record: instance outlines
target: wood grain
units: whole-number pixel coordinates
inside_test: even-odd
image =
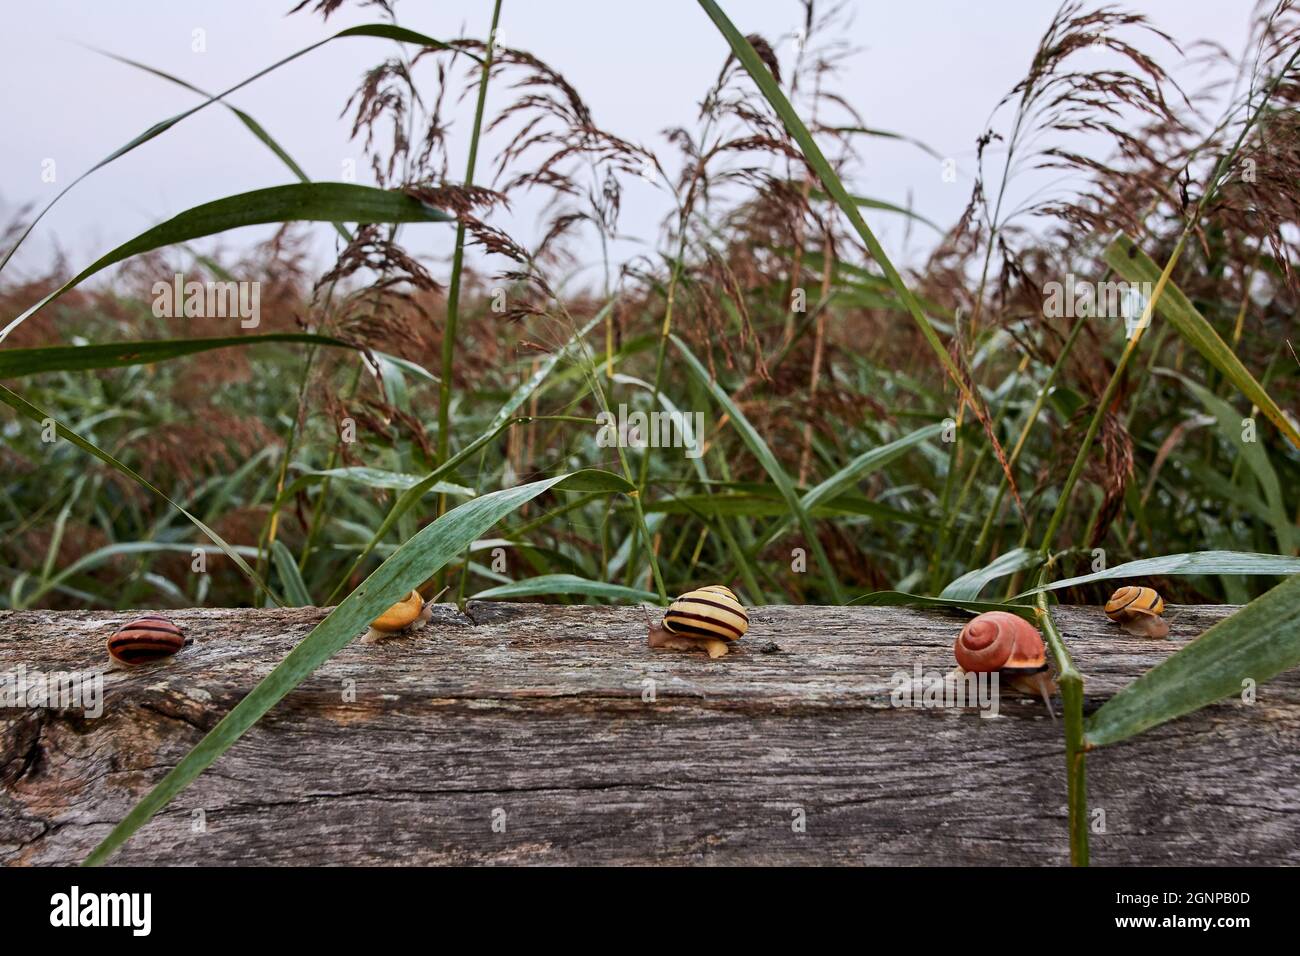
[[[1062,734],[1039,700],[1004,696],[998,718],[982,718],[973,710],[892,707],[893,674],[914,668],[945,673],[961,617],[935,610],[771,606],[753,609],[751,631],[731,655],[718,661],[645,647],[645,614],[637,608],[471,603],[465,615],[445,605],[419,634],[376,645],[354,643],[322,667],[127,844],[112,862],[124,864],[828,864],[1066,864]],[[44,708],[0,709],[0,860],[10,865],[78,863],[124,814],[325,615],[320,608],[281,610],[186,610],[166,613],[194,640],[170,661],[105,672],[103,716]],[[1095,864],[1300,864],[1300,673],[1292,671],[1259,688],[1256,704],[1226,701],[1089,757],[1090,804],[1106,816],[1092,843]],[[1233,608],[1171,607],[1169,641],[1131,638],[1106,621],[1099,608],[1069,607],[1054,611],[1086,677],[1089,711]],[[106,669],[106,636],[140,612],[0,612],[0,671]]]

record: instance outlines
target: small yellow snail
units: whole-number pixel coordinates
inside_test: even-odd
[[[1134,635],[1162,638],[1168,636],[1168,624],[1161,616],[1165,607],[1163,600],[1156,590],[1146,587],[1124,586],[1115,591],[1105,606],[1106,616],[1121,625],[1125,631]]]
[[[671,603],[661,623],[650,628],[648,640],[649,647],[679,650],[705,650],[711,658],[720,658],[728,653],[730,643],[737,641],[747,632],[749,621],[745,609],[731,590],[722,585],[714,585],[686,592]]]
[[[404,600],[395,604],[372,622],[363,639],[363,643],[375,643],[385,638],[399,633],[417,629],[430,619],[433,609],[433,602],[425,602],[417,590],[412,590]]]
[[[168,619],[158,615],[145,615],[126,624],[107,640],[107,650],[112,660],[128,665],[133,665],[161,659],[173,655],[183,647],[186,640],[180,628]]]
[[[997,673],[1019,691],[1041,695],[1051,712],[1050,695],[1057,689],[1049,674],[1044,644],[1038,629],[1018,615],[1000,610],[979,614],[964,626],[954,644],[954,655],[962,671],[976,673]]]

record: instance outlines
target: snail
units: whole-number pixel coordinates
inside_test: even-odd
[[[1041,695],[1051,713],[1050,695],[1057,689],[1049,674],[1044,643],[1037,628],[1019,615],[1002,611],[992,611],[979,614],[964,626],[954,644],[954,655],[962,671],[974,673],[997,673],[1008,680],[1013,687],[1023,692]]]
[[[1116,590],[1104,607],[1108,618],[1118,623],[1130,634],[1159,638],[1167,637],[1169,629],[1168,624],[1161,616],[1165,607],[1163,599],[1153,588],[1126,586]]]
[[[713,585],[687,592],[671,603],[659,625],[650,626],[648,643],[651,648],[664,648],[676,650],[705,650],[711,658],[720,658],[728,653],[730,643],[737,641],[747,632],[749,622],[745,609],[731,590],[722,585]]]
[[[374,643],[394,635],[419,628],[431,618],[434,604],[424,601],[418,590],[413,589],[404,600],[395,604],[372,622],[363,639],[363,643]]]
[[[181,649],[187,642],[180,628],[165,617],[149,614],[136,619],[124,625],[107,640],[107,650],[112,660],[127,665],[134,665],[169,657]]]

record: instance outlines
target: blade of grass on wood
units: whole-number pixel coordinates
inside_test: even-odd
[[[1016,572],[1035,567],[1042,562],[1042,557],[1037,551],[1026,548],[1018,548],[1001,555],[984,567],[970,571],[954,580],[941,591],[940,597],[952,599],[964,599],[975,600],[986,585],[996,579]]]
[[[1059,580],[1030,589],[1017,596],[1022,597],[1042,591],[1050,591],[1095,581],[1161,575],[1289,575],[1300,573],[1300,558],[1285,557],[1269,554],[1229,551],[1202,551],[1146,558],[1114,566],[1091,574]]]
[[[322,664],[357,637],[373,619],[430,576],[508,514],[549,489],[624,492],[633,490],[630,484],[612,473],[588,470],[557,476],[488,494],[457,507],[429,524],[399,548],[316,627],[145,796],[91,853],[84,865],[97,865],[107,860],[123,843],[235,743],[259,719]]]
[[[1231,616],[1224,619],[1111,698],[1086,721],[1085,741],[1090,748],[1116,743],[1225,697],[1241,694],[1248,680],[1259,684],[1300,663],[1300,576],[1292,576]]]
[[[960,598],[929,597],[898,591],[878,591],[862,595],[849,601],[848,605],[911,607],[957,609],[977,613],[992,611],[1005,611],[1016,614],[1032,622],[1037,620],[1034,609],[1028,606],[997,602],[991,602]]]

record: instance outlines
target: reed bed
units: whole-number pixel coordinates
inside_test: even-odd
[[[719,36],[719,72],[695,113],[654,144],[632,143],[597,118],[558,68],[495,38],[511,9],[484,2],[482,37],[432,38],[412,30],[382,1],[378,21],[321,40],[388,39],[393,53],[365,74],[344,110],[376,185],[310,183],[275,135],[240,108],[250,151],[270,148],[286,163],[290,184],[217,200],[159,225],[66,281],[61,263],[43,280],[1,279],[0,608],[339,604],[336,610],[117,829],[94,858],[103,859],[304,677],[410,587],[466,598],[660,603],[702,581],[727,583],[749,603],[928,603],[968,609],[1008,607],[1043,628],[1063,693],[1075,861],[1087,862],[1083,755],[1300,662],[1300,530],[1296,251],[1300,213],[1300,13],[1289,0],[1254,8],[1249,48],[1235,54],[1118,8],[1064,3],[976,144],[978,167],[965,215],[944,230],[895,197],[864,197],[852,189],[865,143],[910,151],[940,175],[946,158],[901,132],[876,130],[837,86],[844,7],[792,3],[797,39],[744,35],[713,0],[689,26]],[[1082,680],[1049,616],[1052,602],[1102,603],[1117,583],[1139,579],[1172,601],[1251,605],[1153,673],[1113,710],[1083,717]],[[195,281],[258,283],[261,314],[255,330],[158,317],[155,283],[178,272]],[[637,259],[612,259],[626,184],[639,176],[669,195],[673,211]],[[935,238],[924,261],[899,269],[869,225],[889,216]],[[192,242],[255,221],[285,223],[265,245],[218,261]],[[549,201],[542,241],[526,245],[493,222],[515,199],[540,194]],[[108,155],[105,163],[159,135],[182,136],[187,115],[235,105],[194,87],[196,105]],[[449,156],[445,116],[461,100],[475,105],[469,156]],[[304,253],[306,228],[336,230],[338,261],[322,270]],[[580,249],[604,251],[597,283],[575,281]],[[3,265],[40,216],[28,215],[2,237]],[[1195,59],[1199,89],[1174,82],[1166,64]],[[678,414],[652,448],[650,412]],[[120,262],[113,283],[90,290],[81,282]],[[509,139],[497,156],[480,155],[481,134]],[[327,21],[341,0],[299,6]],[[1103,299],[1121,281],[1146,292]]]

